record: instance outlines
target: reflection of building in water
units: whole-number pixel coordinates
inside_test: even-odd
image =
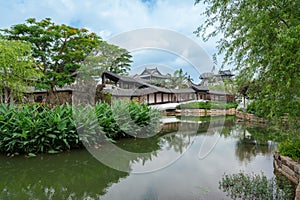
[[[165,123],[162,126],[161,130],[167,132],[171,130],[172,131],[182,131],[186,133],[186,134],[207,133],[209,130],[209,128],[212,129],[212,133],[210,134],[214,134],[213,129],[214,128],[218,129],[219,130],[226,128],[227,131],[230,131],[234,124],[234,118],[230,119],[228,119],[224,116],[215,116],[209,117],[211,116],[202,117],[182,116],[177,118],[181,120],[179,122]],[[220,134],[224,134],[222,131]]]
[[[162,125],[162,127],[161,131],[164,132],[172,132],[176,131],[179,132],[183,132],[186,134],[193,135],[197,134],[198,130],[203,130],[207,131],[209,123],[203,123],[179,122],[174,122],[172,123],[166,123]]]

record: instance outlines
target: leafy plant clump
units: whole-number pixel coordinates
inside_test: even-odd
[[[81,146],[78,135],[77,135],[74,121],[72,119],[72,109],[70,105],[60,106],[52,109],[44,106],[34,104],[34,105],[15,106],[8,108],[3,103],[0,107],[0,151],[10,154],[46,152],[53,153]]]
[[[262,173],[261,175],[251,174],[246,174],[240,171],[240,173],[229,175],[224,175],[219,183],[219,188],[226,192],[228,196],[235,200],[238,199],[247,200],[245,199],[260,200],[288,200],[293,199],[294,195],[291,184],[284,179],[280,178],[275,178],[269,179]]]
[[[111,106],[105,103],[98,103],[94,106],[89,106],[75,109],[69,104],[58,106],[54,108],[50,108],[46,106],[35,104],[28,104],[21,106],[12,106],[9,108],[3,104],[0,105],[0,152],[10,155],[22,154],[35,155],[35,153],[53,153],[82,147],[82,141],[86,144],[91,145],[98,143],[100,139],[117,139],[123,137],[135,137],[141,134],[148,134],[152,133],[158,128],[160,115],[158,111],[152,109],[146,105],[130,103],[120,103]],[[74,119],[73,115],[81,117]]]
[[[96,114],[99,121],[100,126],[103,127],[103,130],[106,134],[106,136],[112,139],[117,139],[123,137],[135,137],[143,135],[146,136],[152,134],[158,130],[159,124],[159,119],[162,117],[158,110],[152,109],[145,104],[136,104],[132,102],[128,103],[124,103],[120,101],[114,101],[111,106],[107,104],[96,103]]]

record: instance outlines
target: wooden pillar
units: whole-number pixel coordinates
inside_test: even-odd
[[[104,85],[106,81],[106,78],[105,73],[102,78],[102,84]]]
[[[156,105],[157,101],[157,97],[155,92],[154,94],[154,102]]]
[[[147,104],[149,104],[149,94],[147,94]]]

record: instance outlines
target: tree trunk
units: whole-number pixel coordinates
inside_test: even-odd
[[[0,103],[4,103],[3,100],[3,89],[1,89],[0,96]]]
[[[8,95],[9,91],[8,93],[8,88],[5,87],[3,90],[4,90],[4,104],[8,104]]]
[[[14,95],[11,91],[9,94],[9,100],[10,104],[13,104],[14,102]]]

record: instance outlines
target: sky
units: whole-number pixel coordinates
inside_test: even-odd
[[[15,24],[24,23],[26,19],[33,17],[39,20],[48,17],[58,24],[65,24],[80,28],[85,28],[99,35],[105,40],[111,41],[116,37],[130,31],[146,28],[166,30],[172,31],[176,33],[168,36],[164,36],[169,43],[174,42],[183,45],[187,42],[193,42],[203,49],[210,59],[216,51],[216,39],[205,42],[193,33],[197,28],[205,20],[204,16],[199,15],[204,11],[204,5],[198,4],[194,6],[194,0],[83,0],[16,0],[0,0],[0,28],[8,28]],[[197,83],[200,74],[206,71],[211,71],[212,67],[208,66],[200,68],[188,59],[183,53],[188,50],[197,54],[197,50],[184,48],[174,53],[169,47],[165,46],[161,49],[152,46],[152,48],[142,48],[131,50],[130,51],[133,56],[132,70],[131,74],[142,72],[145,66],[152,67],[158,66],[163,73],[170,73],[175,70],[181,68],[190,75]],[[178,41],[172,40],[172,35],[184,35],[186,39]],[[150,37],[141,35],[140,39],[144,41]],[[198,64],[204,59],[200,52]],[[221,58],[217,58],[220,64]]]

